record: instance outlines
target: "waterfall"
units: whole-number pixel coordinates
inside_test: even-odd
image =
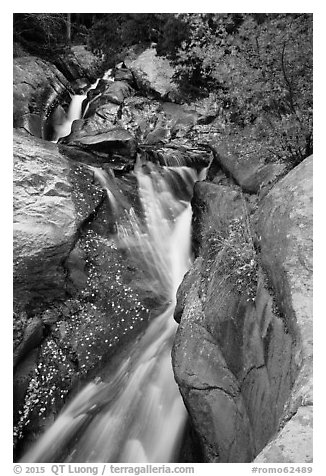
[[[161,167],[151,164],[138,164],[134,172],[137,179],[139,196],[143,214],[139,217],[133,208],[125,206],[127,202],[112,175],[93,167],[94,174],[108,193],[108,197],[114,210],[122,209],[124,219],[117,224],[117,242],[141,262],[155,290],[166,297],[166,309],[151,321],[147,329],[128,349],[128,355],[112,370],[102,369],[97,378],[87,384],[64,408],[56,420],[22,458],[21,462],[119,462],[140,463],[176,462],[185,424],[186,412],[178,388],[174,380],[171,362],[171,349],[177,325],[173,319],[176,291],[191,262],[190,242],[191,228],[190,194],[183,200],[176,199],[174,191],[176,186],[175,175],[179,176],[183,189],[192,188],[198,177],[196,172],[185,167],[177,168]]]
[[[84,94],[76,94],[71,96],[71,101],[67,113],[65,113],[63,109],[60,115],[56,120],[54,126],[54,137],[52,138],[52,142],[56,143],[61,137],[65,137],[70,134],[73,121],[80,119],[82,116],[82,106],[83,102],[87,97],[87,93]],[[97,79],[95,83],[90,86],[87,92],[92,89],[96,89],[97,86],[100,79]]]

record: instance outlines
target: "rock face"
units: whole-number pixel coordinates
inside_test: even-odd
[[[261,462],[312,462],[312,372],[313,338],[312,305],[313,273],[312,252],[313,248],[312,225],[313,175],[312,156],[294,169],[274,187],[262,202],[258,223],[258,232],[261,238],[261,251],[262,263],[273,286],[279,306],[287,320],[288,329],[296,338],[295,358],[300,370],[288,402],[284,418],[283,429],[256,459]]]
[[[96,80],[101,74],[102,69],[100,60],[90,51],[89,51],[85,45],[74,45],[62,55],[57,56],[55,60],[56,65],[69,81],[73,81],[80,78],[85,77],[92,82]]]
[[[35,57],[29,56],[19,57],[14,59],[13,111],[14,115],[14,127],[23,129],[32,135],[42,138],[46,136],[46,131],[44,130],[45,120],[55,100],[63,99],[65,96],[69,96],[68,92],[72,92],[69,83],[54,65]]]
[[[312,323],[311,300],[311,213],[311,158],[307,160],[281,180],[258,205],[247,199],[236,186],[202,183],[196,185],[193,199],[195,250],[197,258],[179,289],[175,318],[180,322],[172,354],[175,376],[199,440],[205,462],[244,462],[253,460],[258,453],[257,462],[311,462],[311,388],[309,384],[311,377],[311,335]],[[251,223],[256,222],[261,250],[258,263],[253,229]],[[292,432],[299,431],[302,440]],[[264,448],[276,434],[276,439]],[[303,440],[308,445],[303,449]]]
[[[120,167],[129,164],[131,167],[134,163],[136,154],[136,141],[130,133],[124,129],[118,127],[114,128],[108,128],[104,126],[102,130],[98,131],[94,134],[87,133],[87,127],[83,122],[81,129],[73,131],[71,135],[65,138],[63,142],[69,146],[76,146],[83,151],[90,152],[98,158],[98,163],[103,162],[101,163],[109,162],[113,167],[116,163]],[[66,149],[67,153],[69,153],[68,147]]]
[[[74,243],[77,231],[80,226],[96,207],[102,195],[102,190],[92,184],[92,173],[82,166],[71,164],[59,153],[56,145],[15,133],[14,138],[14,278],[15,296],[21,303],[36,299],[49,300],[65,295],[65,271],[62,265]]]
[[[101,62],[98,57],[95,56],[92,52],[88,50],[86,45],[73,45],[71,49],[78,63],[82,67],[88,78],[94,80],[101,75],[100,74],[102,67]],[[82,77],[83,75],[78,76]]]
[[[174,70],[168,60],[157,56],[155,48],[150,48],[141,53],[135,60],[129,61],[125,60],[126,65],[132,72],[136,81],[138,88],[144,91],[155,93],[161,97],[171,97],[177,93],[177,89],[172,79],[174,72]]]
[[[249,193],[258,193],[262,187],[274,183],[282,176],[286,173],[286,167],[284,164],[272,163],[264,164],[260,157],[255,158],[250,155],[242,155],[228,144],[213,141],[211,145],[219,151],[219,160],[223,166],[241,187],[244,192]]]

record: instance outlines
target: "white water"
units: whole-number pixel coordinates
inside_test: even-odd
[[[176,290],[190,264],[190,241],[191,209],[189,203],[176,201],[158,168],[151,166],[151,174],[145,173],[140,166],[136,172],[145,219],[139,219],[131,208],[127,213],[129,226],[118,226],[120,243],[140,259],[160,294],[164,293],[170,302],[166,310],[153,320],[142,337],[132,344],[127,358],[122,361],[109,380],[104,382],[99,379],[89,383],[64,409],[55,422],[24,456],[21,462],[106,462],[151,463],[175,461],[184,427],[186,412],[173,376],[171,361],[171,349],[177,325],[173,319]],[[112,189],[112,178],[98,172],[97,178],[104,183],[111,197],[117,199],[117,192]],[[185,170],[180,170],[180,174],[187,175]]]
[[[75,120],[81,119],[82,115],[82,105],[83,101],[87,98],[87,93],[79,95],[72,95],[70,104],[67,113],[62,113],[60,118],[58,118],[53,126],[54,128],[55,134],[51,142],[57,142],[61,137],[65,137],[70,134],[71,130],[72,124]],[[87,92],[92,89],[94,89],[98,86],[99,78],[96,82],[91,85]]]

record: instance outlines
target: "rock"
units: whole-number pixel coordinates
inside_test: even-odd
[[[19,345],[15,350],[13,359],[14,367],[32,350],[38,347],[41,342],[43,338],[43,324],[41,319],[37,317],[30,319],[24,331],[23,339]]]
[[[71,132],[68,136],[61,140],[61,143],[77,143],[81,138],[98,134],[106,132],[110,130],[114,127],[113,123],[106,117],[98,114],[94,114],[94,115],[87,119],[75,120],[72,125]]]
[[[95,81],[101,75],[103,70],[102,61],[88,49],[86,45],[73,45],[71,49],[79,65],[81,65],[83,69],[86,73],[86,77],[91,79],[91,81]]]
[[[21,363],[19,363],[15,370],[13,381],[13,393],[14,419],[14,423],[16,423],[19,417],[18,410],[22,410],[24,403],[26,393],[30,380],[34,373],[37,366],[38,349],[34,349],[29,353]]]
[[[57,56],[54,61],[57,67],[65,76],[69,81],[73,81],[79,78],[86,78],[92,82],[96,80],[96,78],[100,76],[102,72],[102,61],[91,52],[87,48],[85,45],[76,45],[66,49],[64,54]]]
[[[157,124],[159,125],[156,125],[154,130],[148,133],[144,141],[144,143],[150,145],[167,143],[169,139],[171,136],[170,131],[166,126],[162,124]]]
[[[286,173],[287,168],[285,164],[277,163],[272,163],[264,164],[261,158],[251,155],[252,154],[243,155],[237,150],[233,143],[225,144],[219,140],[217,141],[211,141],[211,145],[215,148],[219,155],[219,159],[222,165],[241,187],[244,192],[249,193],[257,193],[264,187],[274,183],[282,176]]]
[[[312,438],[313,430],[313,411],[311,406],[300,407],[296,413],[279,433],[276,438],[271,441],[255,459],[254,462],[261,463],[313,463],[313,442]]]
[[[161,103],[155,100],[151,100],[147,98],[138,96],[134,96],[127,98],[121,106],[117,123],[118,124],[126,129],[136,137],[139,142],[143,142],[146,138],[153,130],[157,121],[161,114]]]
[[[25,56],[14,59],[14,81],[13,92],[14,100],[13,105],[14,123],[14,127],[23,129],[32,135],[41,138],[46,138],[45,123],[47,117],[51,111],[52,106],[58,101],[62,101],[64,97],[69,95],[72,90],[68,82],[55,66],[38,58],[31,56]]]
[[[254,233],[250,224],[250,206],[238,188],[205,182],[196,184],[192,203],[194,212],[193,225],[197,258],[178,290],[175,317],[179,324],[172,352],[172,360],[175,377],[188,410],[193,427],[199,439],[205,462],[244,462],[253,460],[277,433],[281,425],[290,429],[291,416],[297,411],[293,405],[298,386],[305,391],[305,406],[310,404],[307,380],[299,380],[305,365],[299,359],[302,339],[294,324],[289,325],[294,310],[287,310],[278,297],[278,291],[288,292],[289,286],[281,275],[289,262],[301,276],[301,265],[289,256],[300,256],[300,251],[294,242],[287,245],[285,236],[278,237],[280,228],[277,220],[284,224],[285,233],[302,234],[305,230],[295,218],[297,212],[301,219],[309,209],[309,188],[304,177],[308,175],[308,171],[301,170],[280,181],[264,199],[256,212],[260,230],[264,230],[261,259],[264,270],[258,265],[253,240]],[[297,462],[308,461],[304,455],[299,456],[297,449],[284,448],[284,462]],[[270,275],[266,263],[272,270],[275,262],[275,292],[268,291],[273,279],[266,280],[265,271]],[[297,287],[292,299],[298,292],[302,298],[306,294],[305,285],[297,278]],[[270,443],[280,454],[285,438]],[[302,240],[302,252],[311,257],[310,240],[305,244]],[[274,462],[271,449],[260,461]],[[263,258],[265,252],[271,259]],[[304,438],[310,439],[305,431]],[[290,435],[287,439],[290,446]]]
[[[258,218],[257,229],[260,240],[262,264],[267,273],[270,282],[273,287],[278,305],[282,312],[289,331],[295,336],[296,348],[294,356],[296,364],[300,368],[284,418],[287,423],[267,452],[266,456],[267,460],[274,450],[282,453],[287,462],[292,462],[294,457],[298,458],[296,462],[308,462],[312,460],[311,450],[303,450],[296,437],[296,433],[291,432],[298,430],[306,441],[312,440],[312,430],[309,417],[309,424],[302,427],[301,420],[296,415],[310,413],[310,409],[304,406],[312,404],[313,311],[312,306],[313,268],[312,257],[313,243],[312,234],[313,166],[312,157],[309,157],[278,182],[262,201]]]
[[[88,98],[89,106],[88,104],[87,111],[85,107],[84,108],[85,112],[83,117],[88,118],[98,111],[97,110],[103,106],[108,105],[113,108],[112,103],[119,106],[123,103],[125,99],[129,97],[133,94],[133,90],[130,85],[126,82],[122,81],[113,82],[105,81],[100,86],[94,90],[89,91]]]
[[[101,80],[97,88],[89,91],[87,95],[87,102],[83,103],[83,114],[85,118],[91,117],[99,110],[105,107],[112,110],[112,113],[116,114],[121,104],[129,97],[133,94],[133,90],[125,81],[113,82]]]
[[[85,94],[91,84],[87,78],[78,78],[71,83],[71,86],[75,94]]]
[[[144,144],[155,144],[168,142],[171,137],[184,137],[193,128],[197,121],[197,114],[193,111],[186,111],[179,104],[163,103],[160,107],[155,118],[156,120],[154,127],[144,134]]]
[[[133,90],[129,84],[127,82],[123,81],[116,81],[111,83],[110,83],[109,87],[104,91],[103,95],[107,100],[107,102],[111,102],[115,104],[121,104],[126,98],[131,96],[133,94]]]
[[[132,71],[137,85],[140,90],[145,92],[152,93],[154,92],[162,98],[175,91],[177,91],[177,87],[172,78],[174,70],[170,63],[167,59],[157,56],[155,48],[150,48],[141,53],[135,60],[125,60],[126,66]]]
[[[162,104],[162,109],[165,115],[168,119],[170,123],[171,135],[174,137],[181,137],[187,134],[196,124],[198,120],[199,115],[195,110],[187,109],[180,105],[167,102]]]
[[[100,118],[103,120],[115,125],[117,123],[117,119],[119,112],[121,109],[119,105],[112,103],[107,103],[97,108],[95,114],[94,113],[95,118]]]
[[[65,271],[63,264],[71,249],[76,239],[77,230],[95,209],[102,196],[102,190],[92,183],[92,173],[81,165],[72,164],[59,153],[56,145],[14,132],[14,298],[22,304],[33,303],[48,301],[65,296]]]
[[[108,129],[108,130],[90,135],[83,135],[79,136],[79,132],[73,133],[65,138],[62,143],[77,147],[84,151],[89,152],[101,158],[102,162],[125,165],[130,164],[131,167],[135,161],[136,151],[136,142],[132,135],[127,131],[118,127]]]
[[[59,143],[58,145],[58,149],[61,155],[74,162],[88,165],[93,166],[101,166],[108,165],[107,161],[107,157],[103,157],[94,153],[85,151],[81,149],[77,146],[66,145]]]
[[[115,81],[125,81],[132,85],[134,84],[134,78],[132,73],[130,69],[126,68],[116,68],[114,72],[114,77]]]

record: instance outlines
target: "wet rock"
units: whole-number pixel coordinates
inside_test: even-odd
[[[73,122],[70,134],[60,141],[62,143],[77,143],[81,138],[109,131],[114,127],[113,123],[106,117],[96,114],[93,115],[93,116],[87,119],[83,119],[77,120]]]
[[[172,79],[174,72],[174,70],[170,63],[167,59],[157,56],[155,48],[149,48],[142,53],[134,60],[125,60],[125,64],[132,72],[138,87],[142,91],[151,93],[155,93],[162,98],[167,95],[177,91],[177,88]]]
[[[75,162],[90,165],[101,165],[103,161],[96,155],[92,153],[81,150],[80,148],[68,145],[64,145],[59,143],[58,148],[59,152],[65,157]]]
[[[95,90],[91,90],[88,94],[88,99],[89,105],[85,113],[85,118],[91,117],[100,107],[112,104],[120,106],[126,98],[131,97],[134,91],[127,82],[123,81],[112,82],[103,80],[101,84],[101,81],[98,86]]]
[[[13,401],[14,409],[14,423],[16,423],[19,417],[18,413],[23,407],[26,393],[30,380],[34,373],[37,366],[38,349],[32,349],[22,362],[17,365],[13,381],[13,393],[14,397]]]
[[[51,111],[52,105],[57,101],[62,100],[64,96],[68,96],[72,90],[68,82],[62,74],[54,65],[33,56],[25,56],[14,59],[13,113],[14,115],[14,127],[24,129],[30,134],[40,138],[46,136],[45,123],[47,117]]]
[[[63,143],[68,145],[77,147],[84,151],[92,153],[102,159],[102,162],[109,162],[113,164],[120,164],[124,165],[129,164],[132,166],[135,160],[136,150],[136,142],[133,136],[127,131],[119,127],[115,127],[102,132],[89,135],[83,135],[79,136],[79,131],[64,139]]]
[[[85,94],[89,87],[90,87],[90,83],[88,79],[86,78],[78,78],[71,83],[71,87],[72,87],[75,94]]]
[[[136,137],[139,142],[143,142],[151,131],[152,132],[161,113],[161,103],[158,101],[149,99],[144,97],[133,96],[126,99],[122,105],[120,113],[117,122],[120,126],[125,128]]]
[[[129,83],[129,84],[133,86],[134,82],[134,78],[132,73],[130,69],[121,67],[123,68],[116,68],[114,72],[114,77],[115,81],[125,81]]]
[[[38,347],[41,342],[43,338],[43,324],[41,318],[36,317],[29,320],[27,325],[24,331],[23,338],[20,344],[15,350],[13,359],[14,367],[33,349]]]
[[[116,124],[117,122],[117,118],[121,109],[119,105],[112,103],[107,103],[102,106],[96,109],[94,116],[106,121],[113,123],[111,124]]]
[[[108,100],[106,101],[111,102],[115,104],[121,104],[126,98],[131,96],[133,94],[133,90],[129,84],[127,82],[123,81],[115,81],[110,84],[110,86],[104,91],[103,96]]]
[[[77,242],[73,249],[71,251],[68,257],[65,262],[65,267],[67,271],[67,288],[70,293],[73,294],[78,290],[84,289],[86,285],[87,281],[88,275],[86,267],[87,266],[85,254]]]
[[[28,303],[46,300],[50,301],[56,298],[65,296],[65,271],[63,267],[63,263],[74,243],[77,231],[81,225],[93,211],[102,196],[102,190],[92,183],[93,178],[92,173],[81,165],[70,164],[59,152],[56,145],[35,138],[27,137],[15,131],[14,136],[14,286],[15,290],[14,297],[19,303]]]

